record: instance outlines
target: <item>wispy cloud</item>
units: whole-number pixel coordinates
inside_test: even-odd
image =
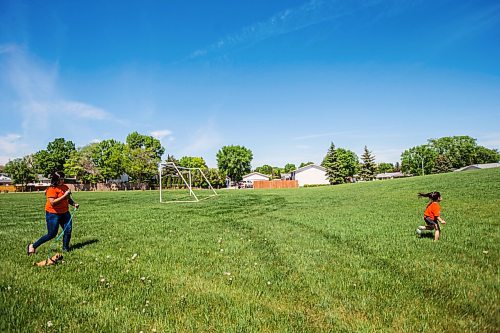
[[[305,135],[300,136],[292,138],[292,140],[300,141],[305,140],[315,139],[320,138],[329,137],[333,138],[346,135],[347,134],[352,134],[352,132],[331,132],[327,133],[321,133]]]
[[[166,137],[171,137],[172,133],[172,131],[164,129],[165,130],[158,130],[150,132],[150,135],[160,140],[161,140]]]
[[[9,154],[26,154],[36,150],[41,138],[45,139],[61,132],[61,121],[70,121],[74,120],[85,121],[109,121],[114,119],[109,112],[101,108],[82,101],[73,100],[63,95],[60,85],[58,65],[44,63],[28,52],[24,47],[14,44],[0,44],[0,82],[4,89],[0,93],[0,98],[10,101],[7,112],[20,115],[21,124],[13,124],[17,131],[23,132],[18,140],[25,146],[18,145],[16,151],[7,153]],[[5,148],[6,146],[4,137],[4,145],[0,149],[0,153],[7,154]]]
[[[205,48],[199,49],[192,52],[188,58],[191,60],[214,55],[223,55],[234,50],[243,49],[265,40],[282,35],[286,34],[328,21],[340,19],[358,12],[384,3],[384,1],[378,0],[350,1],[322,0],[311,0],[302,5],[284,10],[277,13],[264,21],[258,22],[244,28],[238,32],[226,36]],[[377,11],[378,15],[382,12],[387,16],[393,15],[400,10],[407,1],[403,1],[395,5]]]
[[[184,155],[195,156],[205,152],[210,151],[217,147],[221,144],[222,140],[218,130],[216,128],[213,120],[210,120],[206,123],[193,134],[193,139],[190,143],[183,151]]]
[[[15,153],[19,148],[19,139],[21,139],[21,135],[17,134],[8,134],[4,136],[0,136],[0,152],[5,153]]]

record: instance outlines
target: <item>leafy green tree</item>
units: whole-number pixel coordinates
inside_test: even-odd
[[[474,155],[474,164],[496,163],[500,161],[500,153],[495,149],[489,149],[482,146],[477,146]]]
[[[273,173],[273,167],[267,164],[256,168],[255,171],[263,174],[271,176]]]
[[[422,145],[420,146],[416,146],[404,151],[401,156],[401,162],[402,160],[401,169],[403,172],[408,173],[415,175],[430,174],[434,167],[435,161],[438,154],[431,145]],[[423,165],[423,171],[422,168],[422,163]]]
[[[453,170],[453,167],[450,160],[445,156],[443,155],[438,155],[435,160],[433,170],[432,168],[432,173],[444,173],[449,172]]]
[[[183,156],[179,161],[179,165],[184,167],[191,168],[195,168],[206,169],[208,168],[205,161],[202,157],[193,157]]]
[[[272,179],[281,179],[281,177],[282,169],[278,167],[272,167],[272,171],[271,176]]]
[[[164,148],[161,146],[161,142],[157,139],[151,136],[142,135],[136,132],[133,132],[127,136],[124,157],[124,162],[125,172],[135,181],[139,183],[148,182],[146,183],[151,183],[157,180],[158,163],[161,161],[161,157],[164,152]]]
[[[364,152],[361,158],[362,160],[360,173],[359,174],[362,179],[367,180],[373,180],[375,177],[377,170],[377,166],[375,162],[374,163],[375,158],[374,157],[368,149],[366,145],[364,148]]]
[[[299,167],[300,168],[310,165],[314,164],[314,162],[302,162]]]
[[[452,137],[444,137],[437,139],[429,139],[428,142],[431,148],[435,151],[437,156],[441,155],[448,159],[452,166],[452,168],[460,168],[464,166],[470,165],[475,163],[475,159],[474,159],[477,146],[476,140],[468,136],[454,136]]]
[[[297,169],[295,165],[296,164],[289,163],[285,165],[284,169],[284,173],[289,173]]]
[[[326,173],[330,184],[332,185],[336,184],[340,184],[344,182],[344,177],[343,177],[340,163],[339,159],[337,155],[337,151],[333,142],[331,144],[325,157],[321,165],[326,169]]]
[[[380,173],[386,173],[395,172],[396,170],[395,166],[391,163],[382,162],[378,164],[377,171]]]
[[[206,176],[210,182],[213,188],[220,188],[225,187],[225,178],[226,176],[217,169],[213,168],[211,168],[207,170],[207,172]]]
[[[92,160],[99,172],[100,177],[105,181],[120,178],[125,169],[124,164],[124,144],[115,140],[111,139],[109,140],[104,140],[93,146],[92,153]]]
[[[4,168],[4,172],[12,179],[15,184],[20,184],[24,187],[29,183],[36,179],[36,174],[32,164],[32,156],[29,155],[22,158],[18,158],[8,162]]]
[[[73,141],[67,141],[63,138],[58,138],[48,144],[46,150],[42,150],[34,154],[34,161],[35,169],[40,173],[47,176],[56,171],[64,170],[64,165],[66,162],[66,160],[70,158],[72,152],[76,150]]]
[[[352,178],[358,172],[359,164],[359,160],[357,155],[352,151],[342,148],[338,148],[336,151],[337,158],[340,168],[340,175],[343,179],[344,183],[348,178]]]
[[[96,148],[97,143],[93,143],[77,149],[76,151],[72,152],[70,158],[65,162],[64,169],[67,176],[75,177],[77,181],[85,183],[95,184],[103,180],[97,167],[94,162],[92,157]]]
[[[216,156],[217,160],[218,168],[220,170],[234,181],[242,181],[242,176],[250,172],[251,168],[251,162],[253,158],[252,151],[242,146],[233,146],[225,146],[221,148],[218,152]]]

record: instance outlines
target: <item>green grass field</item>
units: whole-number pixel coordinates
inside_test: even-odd
[[[1,269],[0,274],[0,332],[355,332],[499,332],[500,169],[446,174],[387,181],[287,190],[221,190],[218,197],[196,203],[160,204],[158,192],[74,193],[74,199],[81,204],[74,226],[71,252],[65,254],[64,262],[52,267],[33,267],[33,262],[46,258],[50,243],[44,244],[35,256],[26,257],[25,246],[46,232],[43,194],[0,194]],[[442,213],[446,221],[441,240],[435,243],[431,238],[417,238],[413,231],[421,222],[426,199],[417,199],[417,192],[439,190],[443,194]]]

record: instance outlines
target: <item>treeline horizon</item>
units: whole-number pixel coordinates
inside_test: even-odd
[[[127,174],[132,182],[152,184],[158,184],[158,166],[165,151],[160,141],[152,136],[139,134],[136,130],[127,136],[125,143],[112,139],[105,140],[76,148],[72,141],[58,138],[48,143],[47,148],[26,156],[9,161],[1,171],[7,174],[18,184],[27,184],[35,180],[38,173],[47,176],[56,171],[64,171],[67,176],[72,177],[83,183],[98,183],[120,178],[122,174]],[[500,158],[498,150],[484,147],[477,144],[476,139],[468,136],[454,136],[435,139],[428,139],[427,143],[407,149],[401,155],[401,163],[374,163],[375,157],[366,145],[363,154],[359,157],[352,151],[343,147],[336,148],[332,141],[320,165],[326,169],[330,184],[338,184],[350,181],[355,176],[363,180],[373,180],[377,173],[401,171],[406,174],[418,175],[449,172],[468,165],[499,162]],[[254,171],[268,175],[272,179],[280,178],[283,173],[287,174],[299,168],[316,163],[303,161],[298,167],[292,163],[287,163],[283,168],[266,164],[251,169],[253,154],[251,150],[243,146],[231,145],[222,147],[217,154],[217,168],[209,168],[202,156],[184,156],[178,159],[168,154],[164,161],[173,162],[183,167],[204,169],[213,186],[224,186],[227,177],[234,181],[240,181],[244,175]]]

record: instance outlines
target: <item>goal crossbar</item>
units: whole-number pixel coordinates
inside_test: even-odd
[[[190,168],[178,166],[173,162],[165,162],[159,164],[159,179],[160,203],[186,202],[198,202],[202,200],[205,200],[218,195],[212,186],[210,182],[203,172],[201,168]],[[169,167],[173,168],[176,172],[176,176],[181,178],[184,184],[189,190],[189,194],[192,199],[193,200],[163,201],[162,186],[162,173],[163,167]],[[198,171],[202,177],[204,181],[208,184],[208,189],[212,192],[209,196],[202,198],[198,197],[193,190],[192,185],[192,171]],[[185,178],[182,171],[187,171],[188,179]]]

